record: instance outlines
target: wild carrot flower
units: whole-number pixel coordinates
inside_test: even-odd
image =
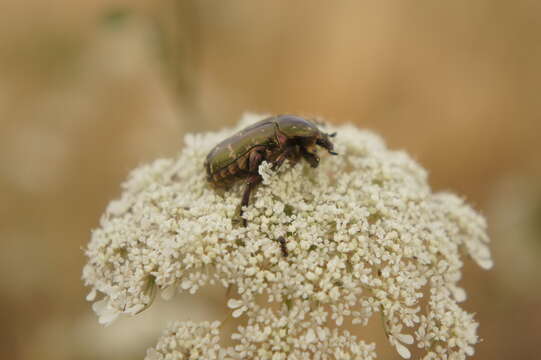
[[[236,345],[228,347],[220,345],[220,323],[173,322],[155,348],[148,350],[147,359],[221,358],[302,359],[376,359],[375,344],[365,342],[341,327],[348,321],[364,327],[373,316],[381,318],[386,337],[402,357],[409,358],[413,345],[423,349],[426,359],[461,359],[473,354],[473,346],[478,342],[477,323],[459,304],[467,295],[458,285],[463,264],[460,254],[466,254],[486,270],[492,266],[484,219],[455,195],[448,193],[432,193],[424,170],[404,152],[388,150],[377,135],[350,125],[327,127],[330,132],[336,131],[335,148],[339,156],[324,156],[316,170],[304,162],[285,164],[275,173],[267,162],[258,169],[264,180],[243,215],[248,221],[246,228],[236,219],[242,191],[240,183],[227,190],[216,190],[207,183],[203,163],[207,154],[214,145],[237,130],[262,117],[248,114],[235,129],[186,136],[184,148],[176,158],[159,160],[135,169],[124,184],[121,197],[109,205],[86,250],[88,262],[83,271],[84,283],[91,288],[90,299],[101,323],[110,323],[120,314],[136,314],[151,305],[157,292],[168,298],[181,291],[195,295],[203,285],[216,284],[236,290],[227,304],[232,317],[239,317],[244,323],[230,336]],[[281,252],[280,236],[286,240],[288,257]]]

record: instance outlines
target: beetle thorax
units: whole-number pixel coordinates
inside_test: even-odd
[[[301,118],[293,116],[281,116],[276,119],[276,124],[278,125],[279,131],[291,139],[294,138],[302,138],[317,137],[320,133],[320,132],[316,125],[309,121]]]

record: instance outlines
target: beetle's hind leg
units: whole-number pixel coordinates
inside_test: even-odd
[[[256,147],[251,150],[249,156],[247,165],[248,169],[248,172],[252,174],[247,180],[241,203],[240,213],[240,217],[242,218],[243,212],[243,207],[248,206],[250,195],[254,188],[262,181],[262,177],[258,172],[259,165],[260,165],[264,158],[262,153],[266,149],[263,147]],[[244,227],[248,226],[247,225],[247,220],[243,218],[242,222]]]
[[[258,174],[250,177],[247,182],[246,185],[243,195],[241,203],[240,213],[240,217],[242,218],[244,206],[248,206],[250,195],[254,188],[262,181],[262,177]],[[243,218],[242,221],[244,227],[248,226],[247,225],[247,220]]]

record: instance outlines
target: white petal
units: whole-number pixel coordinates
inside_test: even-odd
[[[146,355],[145,360],[158,360],[162,359],[163,356],[159,353],[153,348],[151,348],[147,350],[147,354]]]
[[[176,293],[176,286],[172,285],[162,290],[161,295],[162,299],[167,300],[171,300],[174,296]]]
[[[397,339],[401,342],[407,344],[413,344],[414,340],[412,336],[407,334],[399,334],[395,335],[396,340]]]
[[[396,341],[395,342],[395,346],[397,351],[402,358],[409,359],[411,356],[411,354],[409,350],[403,345],[400,342]]]
[[[118,317],[119,313],[114,311],[109,311],[100,316],[98,320],[100,324],[107,326],[111,324]]]
[[[466,300],[467,296],[465,290],[459,287],[452,287],[451,290],[453,294],[453,296],[457,302],[462,302]]]
[[[94,301],[96,297],[97,293],[97,292],[95,288],[86,296],[86,300],[89,301]]]
[[[242,300],[232,299],[234,298],[230,299],[229,299],[227,303],[227,306],[232,309],[235,309],[239,307],[243,304]]]
[[[490,258],[486,258],[488,259],[476,259],[479,266],[484,269],[487,270],[491,269],[492,268],[494,263],[493,262]]]
[[[189,280],[184,280],[181,285],[181,288],[185,290],[189,289],[192,285],[192,282]]]
[[[100,314],[106,310],[108,303],[108,298],[105,298],[92,304],[92,308],[95,313],[99,316]]]
[[[314,333],[313,329],[310,328],[307,332],[306,335],[305,340],[307,343],[311,343],[315,341],[316,339],[315,333]]]
[[[232,315],[235,318],[239,317],[243,314],[246,309],[246,308],[247,307],[244,306],[240,307],[241,308],[235,310]]]
[[[325,328],[319,327],[315,330],[317,330],[318,336],[321,341],[325,341],[327,337],[327,333],[325,332]]]
[[[147,305],[141,304],[137,304],[127,309],[126,308],[124,312],[132,315],[135,315],[142,311],[146,306]]]

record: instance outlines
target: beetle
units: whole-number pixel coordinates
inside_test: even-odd
[[[204,164],[209,182],[216,186],[227,186],[241,179],[246,180],[246,186],[242,198],[240,210],[240,216],[242,217],[244,207],[248,205],[251,192],[263,180],[258,171],[259,165],[264,161],[270,162],[274,170],[278,169],[287,158],[293,161],[303,158],[314,168],[318,167],[320,159],[317,153],[317,146],[324,148],[332,155],[338,155],[334,150],[334,144],[329,140],[337,134],[328,134],[321,131],[315,123],[306,119],[292,115],[279,115],[266,118],[247,127],[219,143],[211,150],[207,156]],[[248,223],[243,219],[243,227]]]

